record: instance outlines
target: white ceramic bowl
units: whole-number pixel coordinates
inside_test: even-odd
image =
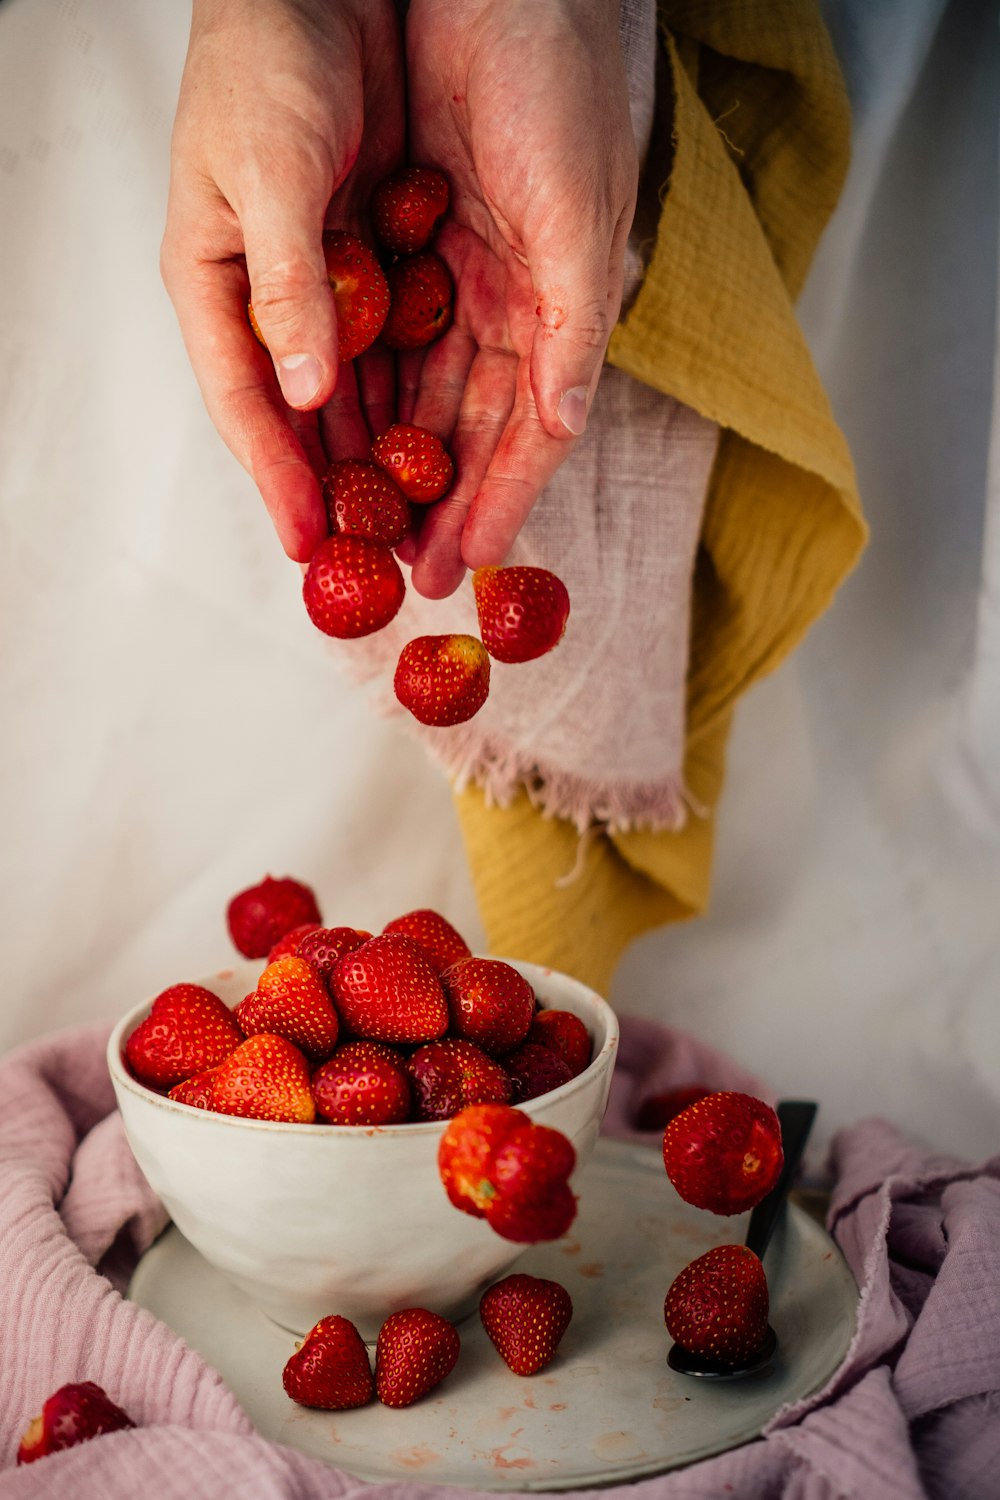
[[[354,1321],[365,1338],[372,1339],[389,1312],[417,1304],[457,1321],[473,1311],[484,1288],[506,1272],[524,1249],[450,1204],[437,1172],[437,1149],[446,1121],[370,1128],[264,1122],[207,1112],[177,1103],[144,1087],[129,1074],[123,1061],[124,1041],[151,1008],[148,1000],[123,1017],[109,1038],[108,1063],[126,1133],[138,1164],[185,1237],[282,1326],[301,1334],[327,1314],[337,1313]],[[586,1023],[593,1043],[592,1061],[582,1075],[520,1107],[535,1120],[560,1130],[573,1142],[580,1166],[592,1151],[605,1109],[618,1042],[617,1018],[605,1001],[578,981],[542,967],[516,962],[545,1007],[570,1010]],[[244,964],[200,981],[232,1006],[255,986],[262,964]]]

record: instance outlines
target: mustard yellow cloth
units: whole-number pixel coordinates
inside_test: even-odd
[[[689,790],[705,810],[678,832],[593,833],[581,845],[572,826],[541,816],[524,794],[508,808],[489,806],[474,786],[457,797],[461,826],[491,951],[556,966],[605,991],[624,945],[651,926],[702,912],[708,901],[714,815],[723,782],[726,739],[735,702],[754,680],[777,666],[826,606],[863,547],[866,534],[851,461],[794,316],[793,306],[823,227],[839,196],[849,156],[849,111],[837,62],[813,0],[668,0],[659,9],[674,95],[673,158],[652,258],[639,296],[610,342],[610,363],[715,420],[722,430],[695,572],[685,774]]]

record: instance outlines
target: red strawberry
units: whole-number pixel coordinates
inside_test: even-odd
[[[662,1131],[679,1113],[693,1103],[708,1096],[713,1091],[700,1085],[691,1085],[651,1095],[640,1103],[635,1115],[634,1128],[640,1131]]]
[[[469,957],[454,963],[441,977],[447,999],[453,1033],[474,1042],[486,1052],[497,1054],[515,1047],[525,1039],[534,1017],[535,997],[531,985],[510,965],[498,960]]]
[[[551,1009],[536,1012],[526,1037],[526,1043],[543,1046],[558,1054],[569,1067],[572,1076],[577,1076],[586,1069],[591,1059],[591,1039],[586,1027],[579,1017],[568,1011]]]
[[[491,656],[504,663],[521,663],[540,657],[555,647],[563,635],[570,610],[569,596],[565,586],[556,575],[542,568],[523,566],[501,567],[487,566],[475,570],[473,582],[482,639]]]
[[[436,1039],[447,1030],[448,1010],[440,983],[424,951],[408,937],[390,933],[374,938],[341,958],[331,975],[331,988],[340,1016],[351,1030],[362,1037],[389,1042],[423,1042]]]
[[[241,1043],[243,1035],[232,1012],[216,995],[197,985],[182,983],[167,988],[153,1002],[151,1013],[132,1031],[125,1045],[126,1059],[134,1075],[150,1087],[168,1089],[197,1073],[215,1067]]]
[[[448,209],[450,197],[448,181],[444,174],[434,169],[413,166],[402,168],[376,187],[372,196],[371,204],[375,233],[386,249],[398,254],[410,255],[423,249],[430,240],[437,222]]]
[[[185,1103],[192,1107],[209,1110],[213,1109],[215,1068],[199,1073],[180,1083],[169,1091],[168,1097],[175,1101]]]
[[[299,1348],[286,1363],[282,1375],[284,1389],[291,1399],[304,1406],[330,1410],[356,1408],[366,1404],[374,1397],[374,1385],[366,1346],[354,1325],[346,1318],[334,1315],[323,1318],[311,1329]]]
[[[46,1400],[39,1415],[33,1419],[22,1438],[17,1453],[17,1465],[27,1464],[100,1435],[134,1427],[134,1421],[112,1401],[100,1386],[90,1381],[64,1385]]]
[[[567,1290],[559,1282],[517,1273],[508,1276],[488,1289],[481,1298],[479,1310],[484,1329],[505,1363],[516,1374],[526,1376],[536,1373],[550,1363],[571,1320],[573,1312],[572,1300]]]
[[[288,877],[277,879],[267,876],[261,883],[240,892],[230,901],[227,911],[227,924],[232,939],[239,952],[248,958],[264,958],[276,943],[294,928],[309,923],[318,923],[322,920],[314,893],[310,887]]]
[[[460,1350],[460,1339],[457,1330],[440,1315],[421,1308],[409,1308],[390,1315],[382,1326],[377,1339],[375,1380],[378,1399],[385,1405],[398,1408],[410,1405],[439,1384],[454,1369]]]
[[[511,1079],[502,1067],[471,1042],[452,1037],[428,1043],[416,1051],[405,1064],[413,1084],[414,1098],[414,1117],[419,1120],[442,1120],[451,1118],[466,1106],[483,1103],[508,1103],[511,1098]]]
[[[260,978],[256,992],[250,994],[236,1007],[235,1014],[246,1036],[265,1033],[281,1036],[293,1043],[314,1061],[328,1057],[335,1047],[338,1036],[338,1019],[324,984],[310,964],[300,957],[292,956],[280,959],[266,968]]]
[[[350,361],[369,347],[381,331],[389,309],[389,291],[385,276],[373,252],[356,237],[344,231],[329,230],[324,234],[323,247],[328,279],[334,292],[338,332],[338,357],[343,362]],[[268,347],[250,302],[247,309],[252,330],[262,346]]]
[[[717,1246],[688,1264],[671,1284],[665,1300],[664,1314],[667,1330],[676,1343],[688,1351],[724,1365],[740,1364],[754,1355],[767,1337],[769,1302],[767,1282],[761,1262],[748,1247],[736,1244]]]
[[[431,909],[419,909],[407,913],[389,922],[384,929],[384,933],[400,933],[411,938],[425,951],[435,970],[439,974],[459,959],[471,956],[471,950],[457,931],[443,916]]]
[[[426,429],[409,424],[394,424],[374,440],[371,450],[372,460],[390,477],[410,502],[429,503],[442,497],[451,483],[454,473],[453,462],[440,439]]]
[[[574,1076],[568,1063],[557,1053],[545,1046],[534,1043],[526,1043],[503,1057],[504,1064],[513,1082],[512,1102],[519,1104],[549,1092],[567,1082]]]
[[[781,1170],[783,1156],[780,1125],[774,1111],[761,1100],[740,1092],[717,1092],[687,1107],[668,1124],[664,1133],[663,1152],[667,1174],[680,1196],[694,1206],[725,1215],[740,1213],[758,1203],[773,1186]]]
[[[310,1089],[309,1066],[302,1052],[285,1038],[266,1033],[260,1033],[248,1039],[215,1070],[213,1077],[212,1109],[216,1112],[254,1119],[312,1124],[315,1118],[315,1108]]]
[[[453,284],[450,272],[444,261],[432,251],[426,251],[407,259],[397,261],[387,272],[390,300],[389,313],[382,327],[382,342],[391,349],[406,350],[422,347],[443,334],[452,322]]]
[[[422,636],[408,642],[401,651],[394,677],[394,688],[397,698],[421,723],[437,726],[449,726],[468,720],[480,709],[488,696],[490,671],[489,658],[481,642],[462,633],[436,636]]]
[[[350,459],[333,462],[327,472],[321,485],[332,532],[362,536],[394,548],[406,537],[410,528],[410,514],[404,496],[388,475],[373,463]]]
[[[502,1105],[485,1104],[467,1107],[450,1122],[440,1142],[438,1156],[439,1173],[451,1202],[462,1211],[486,1220],[499,1235],[521,1244],[559,1238],[566,1233],[576,1215],[576,1200],[567,1183],[577,1161],[573,1146],[561,1132],[535,1124],[521,1111]]]
[[[344,953],[354,950],[371,937],[370,933],[348,927],[319,928],[302,939],[297,949],[296,956],[305,959],[314,969],[327,986],[337,963]]]
[[[362,537],[338,534],[325,539],[312,555],[303,584],[303,596],[308,614],[317,628],[329,635],[343,639],[361,637],[382,629],[396,615],[403,601],[405,587],[402,573],[391,551],[385,544]]]
[[[267,963],[270,964],[283,957],[294,956],[297,952],[299,942],[307,935],[319,929],[319,924],[315,922],[308,922],[299,925],[292,929],[276,942],[269,951],[267,955]]]
[[[318,1112],[334,1124],[376,1126],[405,1122],[410,1114],[411,1090],[402,1055],[378,1042],[360,1041],[344,1044],[312,1077],[312,1091]]]

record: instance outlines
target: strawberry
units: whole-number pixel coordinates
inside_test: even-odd
[[[535,1043],[527,1043],[504,1056],[504,1064],[513,1082],[512,1102],[519,1104],[540,1096],[570,1081],[574,1075],[565,1059],[549,1048]]]
[[[431,909],[419,909],[407,913],[389,922],[384,929],[384,933],[400,933],[413,939],[425,951],[435,971],[439,974],[459,959],[471,956],[471,951],[459,933],[443,916]]]
[[[328,279],[334,293],[338,336],[338,356],[341,362],[353,360],[374,342],[382,328],[389,309],[389,291],[385,276],[372,250],[353,235],[344,231],[329,230],[324,233],[323,247]],[[253,305],[249,301],[247,308],[251,328],[264,349],[268,347],[255,315]]]
[[[334,967],[343,954],[358,947],[372,935],[368,932],[347,927],[325,928],[320,927],[302,938],[295,954],[308,962],[327,986]]]
[[[235,1009],[235,1015],[246,1036],[265,1033],[281,1036],[293,1043],[315,1062],[328,1057],[335,1047],[338,1036],[338,1019],[324,984],[310,964],[300,957],[290,956],[278,960],[265,969],[258,982],[257,990],[246,997]]]
[[[276,943],[294,928],[309,923],[318,923],[322,920],[312,888],[289,877],[277,879],[267,876],[260,884],[241,891],[230,901],[227,911],[227,923],[231,938],[240,953],[247,958],[264,958]]]
[[[439,1173],[451,1203],[473,1217],[483,1218],[501,1236],[521,1244],[560,1238],[568,1230],[576,1214],[576,1200],[567,1183],[577,1161],[573,1146],[561,1132],[535,1124],[521,1111],[503,1105],[487,1104],[468,1107],[452,1119],[440,1141],[438,1155]]]
[[[423,347],[444,333],[451,324],[454,292],[450,271],[444,261],[432,251],[426,251],[410,258],[398,261],[390,267],[387,276],[390,300],[389,312],[382,327],[382,342],[393,350],[407,350]]]
[[[449,726],[468,720],[480,709],[488,696],[490,671],[489,658],[481,642],[462,633],[436,636],[422,636],[408,642],[401,651],[394,677],[394,689],[398,700],[424,725]]]
[[[691,1104],[706,1097],[713,1091],[700,1085],[691,1085],[651,1095],[639,1105],[634,1118],[634,1129],[641,1131],[663,1131],[670,1121]]]
[[[350,1029],[362,1037],[389,1042],[426,1042],[441,1036],[447,1029],[448,1009],[440,983],[424,951],[411,939],[399,934],[386,934],[374,938],[340,958],[329,983],[341,1017]]]
[[[111,1400],[103,1389],[92,1381],[63,1385],[44,1402],[41,1413],[33,1419],[21,1439],[17,1454],[17,1465],[26,1464],[104,1434],[135,1427],[135,1422]]]
[[[760,1099],[738,1092],[716,1092],[688,1106],[667,1125],[663,1141],[664,1162],[668,1176],[681,1198],[697,1207],[727,1216],[751,1208],[767,1194],[779,1175],[783,1160],[780,1124],[774,1111]]]
[[[151,1012],[131,1033],[125,1045],[125,1056],[133,1074],[143,1083],[155,1088],[168,1089],[197,1073],[214,1067],[237,1048],[243,1040],[243,1035],[231,1010],[209,990],[193,984],[183,983],[168,987],[153,1002]]]
[[[664,1313],[668,1333],[683,1349],[724,1365],[736,1365],[750,1359],[762,1345],[767,1334],[769,1299],[766,1277],[760,1260],[746,1245],[718,1245],[688,1264],[671,1284],[665,1300]]]
[[[319,924],[315,922],[307,922],[293,928],[275,943],[267,954],[267,963],[271,964],[281,957],[294,956],[297,952],[299,942],[307,935],[319,929]]]
[[[375,1377],[378,1399],[385,1405],[398,1408],[410,1405],[436,1386],[449,1374],[456,1364],[460,1349],[459,1334],[452,1324],[439,1315],[422,1308],[409,1308],[393,1313],[383,1324],[377,1339]]]
[[[448,209],[450,197],[448,181],[444,174],[434,169],[410,166],[400,169],[377,186],[372,194],[371,207],[376,235],[386,249],[398,254],[411,255],[423,249],[432,237],[437,222]]]
[[[312,1075],[312,1091],[318,1112],[334,1124],[376,1126],[405,1122],[410,1116],[411,1091],[403,1057],[392,1048],[377,1042],[361,1041],[345,1044]]]
[[[458,961],[445,971],[441,981],[446,995],[453,1033],[474,1042],[485,1051],[492,1054],[505,1052],[523,1042],[531,1025],[534,1014],[535,998],[531,984],[511,966],[499,960],[470,957]]]
[[[322,486],[331,532],[362,536],[395,548],[408,534],[410,527],[410,514],[404,496],[388,475],[374,463],[345,458],[330,465],[323,480]]]
[[[591,1040],[585,1024],[573,1012],[551,1009],[539,1011],[535,1014],[525,1040],[529,1044],[545,1047],[558,1054],[569,1067],[571,1076],[576,1076],[585,1070],[591,1059]]]
[[[570,609],[569,594],[558,576],[545,569],[525,566],[502,567],[486,566],[475,570],[473,585],[483,643],[491,656],[504,663],[522,663],[539,657],[556,647],[564,632]]]
[[[361,1407],[374,1397],[374,1387],[367,1349],[356,1327],[344,1317],[333,1315],[322,1318],[309,1332],[298,1349],[289,1359],[284,1367],[282,1379],[284,1388],[289,1397],[300,1405],[329,1410],[340,1410]]]
[[[512,1082],[505,1070],[473,1043],[454,1037],[427,1043],[415,1052],[406,1063],[406,1070],[413,1084],[414,1098],[414,1117],[419,1120],[442,1120],[451,1118],[466,1106],[483,1103],[508,1103],[511,1098]]]
[[[317,628],[329,635],[343,639],[361,637],[382,629],[396,615],[403,601],[405,587],[402,573],[390,549],[383,543],[356,536],[337,534],[324,540],[312,555],[303,584],[303,596],[308,614]]]
[[[213,1108],[213,1096],[215,1068],[196,1074],[178,1084],[169,1091],[168,1098],[195,1108],[210,1110]]]
[[[396,423],[375,439],[371,449],[371,458],[399,488],[408,500],[417,503],[430,503],[442,497],[451,483],[454,473],[453,462],[440,439],[426,429],[410,424]]]
[[[254,1119],[312,1124],[315,1118],[315,1108],[310,1089],[309,1066],[301,1051],[285,1038],[273,1034],[261,1033],[248,1039],[214,1071],[211,1108],[216,1112]]]
[[[519,1273],[508,1276],[488,1289],[480,1300],[479,1311],[484,1329],[504,1361],[514,1373],[524,1376],[535,1374],[550,1363],[572,1318],[573,1306],[569,1292],[558,1282]]]

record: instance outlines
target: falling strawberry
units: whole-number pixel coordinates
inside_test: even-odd
[[[216,1112],[254,1119],[311,1124],[315,1118],[315,1108],[310,1088],[309,1066],[302,1052],[283,1037],[261,1032],[248,1039],[213,1072],[212,1109]]]
[[[591,1039],[583,1020],[571,1012],[552,1008],[536,1012],[526,1037],[526,1042],[543,1046],[558,1054],[569,1067],[571,1076],[577,1076],[586,1069],[591,1059]]]
[[[410,1116],[411,1086],[402,1055],[385,1044],[368,1041],[346,1043],[312,1075],[312,1091],[318,1112],[333,1124],[379,1126],[406,1121]]]
[[[667,1125],[662,1145],[666,1172],[679,1195],[694,1206],[725,1215],[738,1213],[757,1204],[775,1184],[783,1162],[781,1128],[775,1112],[761,1100],[740,1092],[715,1092],[687,1107]]]
[[[402,168],[377,186],[372,196],[371,205],[375,233],[385,248],[397,254],[411,255],[423,249],[432,237],[436,225],[449,206],[450,193],[447,177],[435,169],[411,166]]]
[[[446,995],[453,1034],[472,1041],[488,1053],[499,1054],[518,1046],[526,1037],[534,1016],[535,998],[531,985],[516,969],[500,960],[469,957],[460,960],[446,970],[441,981]]]
[[[490,671],[489,658],[482,644],[473,637],[462,634],[422,636],[408,642],[401,651],[394,677],[394,688],[397,699],[423,724],[435,726],[451,726],[469,719],[479,711],[488,696]]]
[[[227,911],[227,923],[231,938],[240,953],[247,958],[259,958],[267,956],[274,945],[295,927],[322,921],[314,893],[310,887],[289,877],[277,879],[267,876],[262,882],[240,892],[230,901]]]
[[[268,1033],[284,1037],[298,1047],[314,1062],[328,1057],[336,1045],[339,1030],[338,1019],[325,986],[310,964],[300,957],[290,956],[278,960],[266,968],[258,981],[257,990],[246,997],[234,1010],[241,1029],[248,1037],[260,1033]]]
[[[340,1410],[361,1407],[374,1397],[374,1384],[366,1346],[355,1326],[346,1318],[334,1315],[323,1318],[309,1331],[298,1350],[288,1360],[283,1371],[283,1386],[288,1396],[300,1405],[328,1410]]]
[[[549,1092],[572,1079],[573,1073],[565,1059],[549,1048],[535,1043],[526,1043],[504,1056],[503,1063],[513,1083],[512,1103],[520,1104]]]
[[[713,1091],[700,1085],[690,1085],[649,1095],[639,1106],[634,1117],[634,1129],[641,1131],[663,1131],[674,1118],[691,1104],[705,1098]]]
[[[561,1132],[535,1124],[521,1111],[503,1105],[486,1104],[467,1107],[451,1121],[440,1141],[438,1155],[439,1173],[451,1202],[465,1213],[484,1219],[500,1236],[523,1244],[560,1238],[568,1230],[576,1214],[576,1200],[567,1183],[577,1161],[573,1146]]]
[[[448,1120],[468,1105],[486,1103],[509,1103],[513,1085],[505,1069],[473,1043],[456,1038],[446,1038],[423,1045],[406,1062],[406,1071],[413,1084],[414,1117],[419,1120]]]
[[[460,1350],[460,1340],[457,1330],[440,1315],[421,1308],[409,1308],[390,1315],[382,1326],[377,1339],[375,1380],[378,1399],[385,1405],[398,1408],[410,1405],[439,1384],[454,1369]]]
[[[296,955],[299,942],[307,935],[319,929],[319,924],[315,922],[308,922],[299,925],[292,929],[276,942],[269,951],[267,955],[267,963],[270,964],[283,957]]]
[[[350,459],[335,461],[324,475],[322,490],[332,532],[366,537],[392,548],[398,546],[408,534],[410,527],[410,513],[403,494],[387,473],[374,463]]]
[[[452,482],[454,467],[452,460],[440,439],[426,429],[410,424],[394,424],[374,440],[371,450],[371,458],[397,486],[407,499],[416,503],[430,503],[442,497]]]
[[[178,1084],[169,1091],[168,1097],[174,1101],[183,1103],[195,1108],[213,1110],[215,1068],[196,1074]]]
[[[379,335],[389,310],[389,291],[385,276],[372,250],[355,236],[344,231],[331,230],[324,232],[323,249],[328,279],[334,293],[338,338],[338,357],[342,363],[352,360],[367,349]],[[247,309],[252,330],[261,344],[268,347],[250,301]]]
[[[668,1333],[682,1347],[692,1353],[724,1365],[737,1365],[751,1358],[765,1341],[768,1324],[769,1298],[766,1277],[760,1260],[746,1245],[733,1245],[716,1246],[687,1265],[671,1284],[665,1300],[664,1315]]]
[[[445,262],[431,250],[399,261],[390,267],[387,276],[391,306],[381,330],[382,343],[394,350],[408,350],[423,347],[444,333],[451,324],[454,292],[451,275]]]
[[[309,963],[328,987],[333,968],[344,954],[359,947],[373,935],[368,932],[348,927],[318,928],[304,937],[299,943],[296,955]]]
[[[436,972],[440,973],[460,959],[471,956],[471,951],[459,933],[442,915],[431,909],[418,909],[394,919],[382,930],[386,933],[400,933],[413,939],[424,950]]]
[[[351,1031],[365,1038],[389,1042],[425,1042],[441,1037],[448,1027],[448,1009],[440,983],[427,956],[414,941],[397,933],[378,936],[343,956],[332,973],[330,985],[339,1014]]]
[[[545,569],[525,566],[502,567],[486,566],[475,570],[473,585],[483,643],[491,656],[504,663],[522,663],[544,655],[558,644],[564,633],[570,610],[569,596],[566,587],[556,575]]]
[[[523,1376],[535,1374],[550,1363],[572,1318],[573,1306],[569,1292],[559,1282],[517,1273],[508,1276],[488,1289],[481,1298],[479,1310],[484,1329],[504,1361],[514,1373]]]
[[[312,555],[303,584],[303,596],[308,614],[316,627],[328,635],[344,639],[361,637],[380,630],[396,615],[403,601],[405,587],[402,573],[390,549],[385,544],[362,537],[337,534],[324,540]]]
[[[209,990],[193,984],[181,983],[168,988],[154,1000],[150,1015],[133,1030],[125,1044],[125,1055],[131,1071],[142,1082],[154,1088],[168,1089],[197,1073],[213,1068],[238,1047],[243,1039],[243,1033],[229,1008]]]
[[[21,1439],[17,1454],[17,1465],[27,1464],[101,1435],[135,1427],[135,1423],[95,1382],[86,1381],[62,1386],[45,1401],[40,1414],[33,1419]]]

